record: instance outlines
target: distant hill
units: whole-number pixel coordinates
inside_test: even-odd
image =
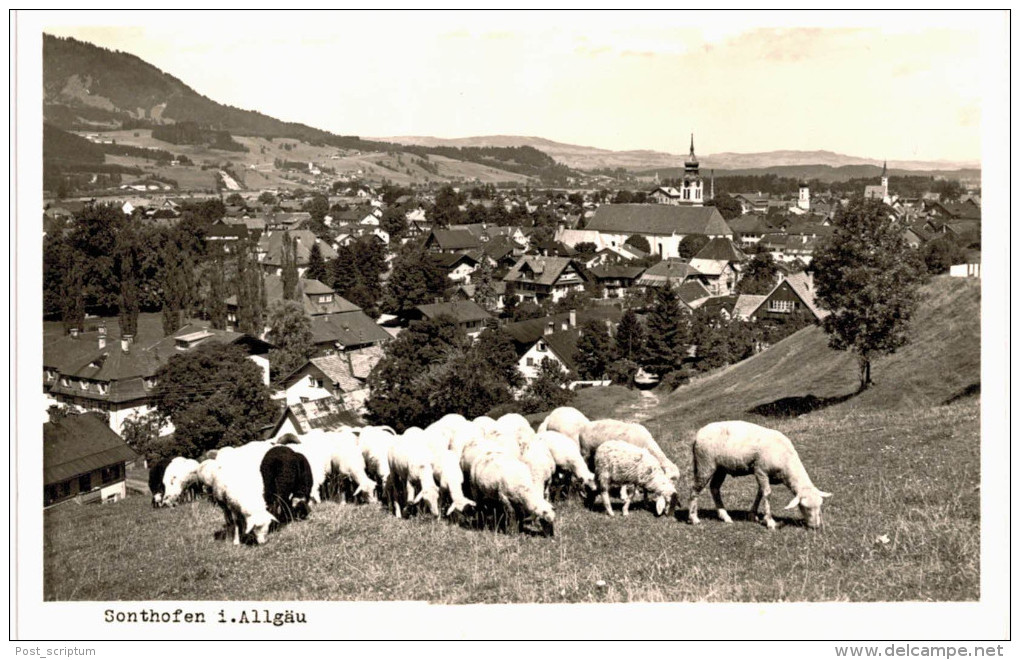
[[[670,168],[682,168],[685,155],[649,150],[635,150],[617,151],[562,143],[538,137],[524,136],[496,135],[447,139],[422,136],[400,136],[375,139],[409,145],[436,146],[530,146],[543,151],[564,165],[577,169],[622,168],[641,174],[658,170],[661,176],[675,176]],[[703,169],[729,170],[759,174],[766,168],[810,166],[824,166],[835,169],[851,166],[881,166],[880,160],[845,155],[823,150],[809,151],[782,150],[758,153],[740,153],[724,152],[698,156]],[[924,171],[945,171],[977,168],[979,163],[939,161],[889,161],[889,167],[897,170]],[[846,170],[837,172],[839,176],[866,176]]]
[[[826,165],[794,165],[739,169],[712,169],[716,178],[731,176],[755,176],[774,175],[787,178],[808,180],[815,179],[828,183],[849,181],[850,179],[873,178],[879,177],[883,169],[880,165],[845,165],[837,167]],[[930,170],[894,168],[890,166],[888,172],[890,176],[927,176],[961,180],[980,181],[981,169]],[[635,172],[637,176],[652,177],[658,175],[661,179],[681,177],[684,171],[682,167],[652,169]],[[707,175],[708,170],[702,162],[702,175]]]

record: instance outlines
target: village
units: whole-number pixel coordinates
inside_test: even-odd
[[[856,197],[879,203],[932,273],[980,277],[981,195],[960,189],[951,201],[932,190],[916,196],[899,195],[884,167],[878,180],[855,192],[814,194],[803,180],[794,193],[722,192],[727,180],[701,170],[692,137],[682,176],[641,189],[499,187],[479,184],[404,187],[347,176],[322,176],[329,163],[308,163],[308,188],[241,190],[225,172],[223,189],[216,195],[173,196],[154,183],[127,184],[99,199],[47,199],[43,216],[47,246],[82,233],[95,235],[111,228],[82,227],[83,214],[117,218],[121,232],[172,234],[185,259],[162,269],[186,268],[187,293],[169,296],[166,272],[150,275],[161,290],[134,307],[134,322],[103,315],[101,303],[88,313],[81,301],[69,317],[66,296],[81,298],[82,291],[54,292],[53,321],[46,321],[42,378],[53,433],[68,438],[47,455],[45,504],[116,500],[145,485],[125,469],[173,453],[175,428],[165,405],[158,405],[160,378],[174,358],[213,346],[237,348],[256,364],[272,401],[259,420],[258,437],[270,439],[373,422],[404,428],[462,410],[427,404],[419,419],[400,419],[372,401],[390,394],[372,391],[372,375],[401,335],[422,322],[455,326],[464,353],[484,332],[498,333],[512,345],[515,372],[495,400],[506,411],[536,412],[561,400],[547,388],[569,391],[618,384],[645,389],[681,385],[694,375],[752,356],[804,326],[820,323],[828,312],[817,303],[812,262],[816,246],[833,235],[833,218]],[[631,336],[649,332],[649,316],[665,291],[671,292],[670,304],[688,318],[681,356],[671,365]],[[203,391],[197,381],[173,384],[183,398]],[[94,258],[114,258],[114,251],[90,244],[83,249]],[[146,285],[134,281],[136,298]],[[66,258],[52,249],[46,259]],[[97,433],[97,419],[109,430]]]

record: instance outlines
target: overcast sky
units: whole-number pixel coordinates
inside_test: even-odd
[[[458,137],[499,134],[539,136],[562,142],[613,149],[650,149],[686,153],[690,133],[695,132],[699,154],[821,149],[873,159],[977,161],[980,157],[983,36],[974,16],[925,13],[807,14],[702,14],[690,12],[588,13],[417,13],[404,11],[387,13],[175,15],[139,13],[79,14],[44,29],[51,34],[70,36],[137,55],[214,100],[339,133],[377,137],[407,135]]]

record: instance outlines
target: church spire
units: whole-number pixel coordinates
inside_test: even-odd
[[[689,155],[685,162],[685,166],[686,170],[695,172],[696,173],[699,167],[699,163],[695,154],[693,132],[691,136],[690,150]]]
[[[887,161],[883,161],[883,169],[881,175],[882,179],[887,177]]]

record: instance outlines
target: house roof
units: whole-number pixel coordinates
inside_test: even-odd
[[[495,236],[483,245],[482,250],[484,254],[497,261],[511,255],[517,246],[513,240],[505,236]]]
[[[443,249],[455,250],[462,249],[476,249],[482,247],[481,241],[470,231],[462,229],[433,229],[430,236],[425,242],[433,242]]]
[[[350,392],[362,389],[363,385],[352,375],[350,365],[344,356],[336,355],[331,355],[312,358],[308,361],[316,367],[342,390],[345,392]]]
[[[451,270],[455,268],[462,262],[466,262],[470,265],[474,265],[478,263],[477,259],[469,253],[430,253],[429,256],[440,268],[447,270]]]
[[[299,278],[296,288],[297,299],[301,302],[305,314],[313,317],[323,315],[344,313],[360,311],[361,308],[334,292],[332,288],[314,279]],[[282,277],[274,275],[264,275],[264,284],[267,302],[271,304],[284,299]],[[318,302],[318,296],[332,295],[330,302]],[[226,300],[228,305],[237,305],[236,296],[232,296]]]
[[[689,277],[700,275],[699,271],[683,260],[671,258],[661,261],[646,269],[637,282],[638,286],[662,286],[668,281],[682,282]]]
[[[315,316],[311,320],[311,328],[314,344],[339,344],[344,347],[362,346],[384,342],[391,338],[390,334],[378,325],[364,312],[359,310]]]
[[[683,284],[677,288],[677,293],[683,302],[690,306],[697,301],[710,297],[712,294],[700,281],[694,280],[683,283]]]
[[[384,350],[379,346],[370,346],[347,352],[346,355],[350,362],[351,373],[356,378],[363,380],[367,378],[372,370],[376,365],[384,356]]]
[[[966,202],[940,202],[941,206],[954,218],[962,220],[975,220],[980,221],[981,217],[981,211],[980,207],[974,204]]]
[[[547,257],[531,255],[526,255],[519,260],[509,271],[504,278],[506,282],[527,280],[527,281],[549,286],[553,285],[572,262],[570,258],[553,256]],[[534,275],[534,279],[527,279],[522,275],[530,271]]]
[[[259,248],[266,253],[261,263],[276,266],[283,266],[283,238],[288,236],[296,240],[295,251],[295,261],[298,266],[307,266],[312,245],[318,245],[322,259],[326,261],[336,258],[337,253],[328,243],[316,237],[314,233],[308,230],[300,229],[283,231],[274,231],[262,235],[259,240]]]
[[[752,314],[757,312],[760,307],[780,288],[785,284],[789,285],[816,319],[821,320],[828,316],[830,312],[819,307],[816,302],[814,289],[811,283],[811,280],[806,272],[801,271],[797,273],[787,276],[769,292],[754,310]]]
[[[767,297],[766,295],[744,294],[737,295],[732,311],[732,317],[744,320],[748,319]]]
[[[577,370],[575,359],[577,352],[577,345],[581,333],[579,328],[574,328],[563,331],[554,332],[548,335],[541,336],[537,341],[544,341],[552,352],[559,358],[566,368],[573,372]]]
[[[741,250],[737,248],[729,238],[723,237],[718,237],[710,240],[692,259],[692,265],[694,265],[694,260],[708,260],[728,262],[743,262],[748,258]]]
[[[487,311],[472,300],[454,301],[419,305],[414,308],[423,318],[433,319],[439,316],[450,316],[459,324],[471,322],[488,320],[492,317]]]
[[[636,279],[645,271],[645,267],[635,266],[629,266],[617,264],[608,264],[594,267],[588,271],[598,280],[615,279]]]
[[[501,328],[512,337],[520,352],[533,344],[536,340],[544,335],[547,325],[551,322],[562,331],[563,323],[569,323],[569,312],[506,324]],[[576,311],[576,319],[579,326],[590,319],[603,320],[610,320],[613,324],[618,323],[623,314],[622,310],[616,307],[597,307]]]
[[[745,234],[764,234],[769,228],[767,224],[761,216],[754,214],[748,214],[726,221],[734,233]]]
[[[685,235],[696,234],[732,236],[732,231],[715,207],[678,206],[655,204],[610,204],[600,206],[587,224],[586,229],[621,234]]]
[[[68,415],[57,422],[48,422],[43,425],[43,459],[44,485],[59,483],[93,471],[123,462],[136,460],[139,456],[96,414]]]

